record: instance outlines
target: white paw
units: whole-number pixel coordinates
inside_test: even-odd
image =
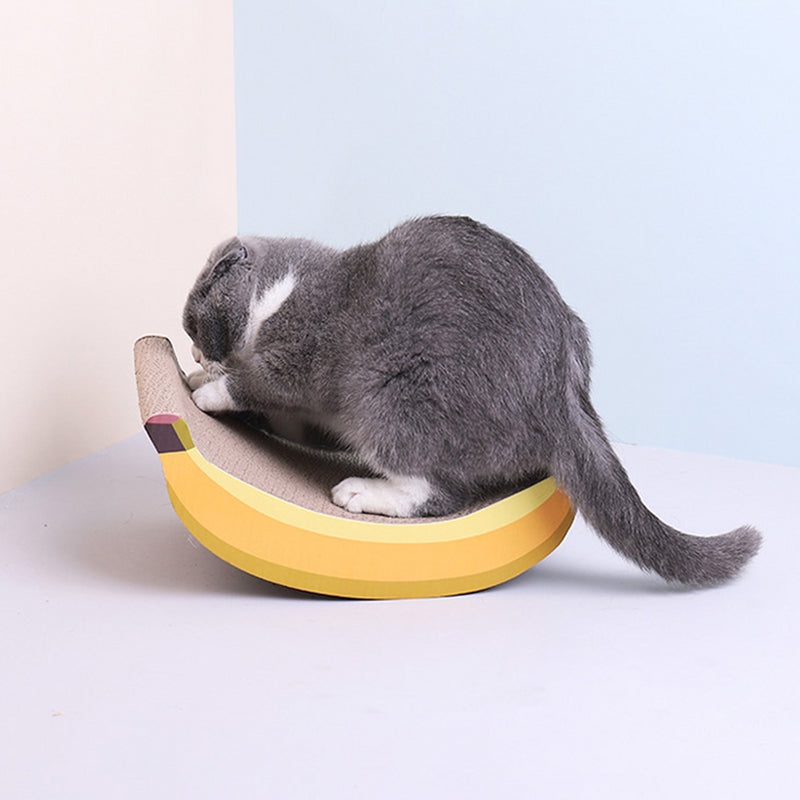
[[[431,495],[430,485],[425,479],[410,477],[393,477],[386,479],[353,478],[344,479],[332,489],[332,499],[335,504],[353,513],[370,513],[396,517],[411,517]]]
[[[222,377],[205,383],[192,392],[192,397],[197,407],[206,412],[220,412],[237,410],[237,407],[232,398],[226,386],[227,377]]]
[[[192,391],[197,389],[206,383],[212,380],[212,377],[203,369],[197,369],[189,374],[186,378],[187,384]]]

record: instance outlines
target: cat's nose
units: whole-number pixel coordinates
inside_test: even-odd
[[[192,355],[194,359],[197,363],[200,363],[202,358],[202,354],[200,350],[197,346],[193,344],[191,349]]]

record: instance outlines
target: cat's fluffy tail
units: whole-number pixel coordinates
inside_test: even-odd
[[[753,527],[744,526],[722,535],[703,537],[683,533],[667,525],[646,508],[611,447],[588,397],[588,386],[576,388],[574,382],[569,390],[568,409],[573,435],[561,441],[552,466],[553,475],[563,487],[573,503],[599,535],[615,549],[644,569],[655,572],[667,580],[693,586],[709,586],[723,583],[734,577],[759,549],[762,536]]]

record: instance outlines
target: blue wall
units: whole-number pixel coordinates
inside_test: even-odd
[[[434,2],[299,2],[292,4],[235,0],[235,28],[239,231],[311,237],[342,247],[376,237],[406,217],[433,212],[471,214],[513,237],[542,264],[593,331],[595,402],[615,440],[800,465],[800,427],[794,417],[800,405],[800,104],[798,100],[800,4],[792,2]]]

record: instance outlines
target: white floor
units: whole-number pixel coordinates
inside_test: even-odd
[[[521,577],[499,588],[471,596],[421,601],[346,601],[314,597],[269,585],[235,570],[194,543],[169,507],[156,454],[143,434],[0,497],[0,796],[7,798],[275,798],[781,798],[794,796],[800,728],[800,642],[798,638],[800,470],[641,448],[619,449],[645,500],[668,521],[693,532],[715,533],[749,521],[765,532],[766,547],[739,581],[721,589],[691,592],[671,590],[618,559],[578,520],[558,551]]]

